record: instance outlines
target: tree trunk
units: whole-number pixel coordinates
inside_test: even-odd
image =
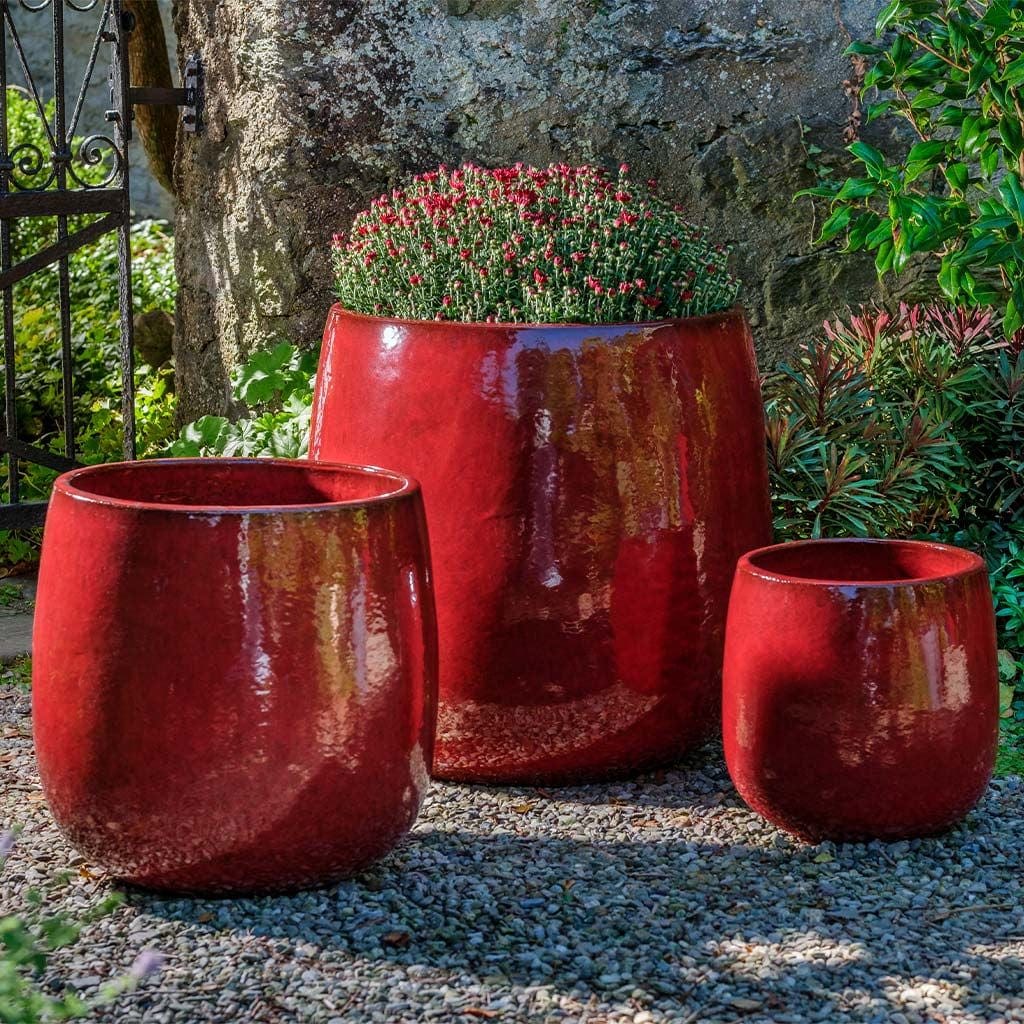
[[[124,0],[124,10],[135,16],[135,27],[129,37],[129,63],[131,71],[131,86],[170,88],[174,85],[172,77],[163,22],[159,4],[154,0]],[[174,174],[174,160],[178,119],[177,107],[158,105],[140,105],[135,108],[135,126],[141,138],[151,172],[156,181],[174,196]]]
[[[201,51],[208,75],[207,133],[179,140],[178,268],[181,284],[177,361],[181,414],[186,418],[227,408],[227,373],[248,353],[281,337],[312,344],[318,339],[331,299],[330,240],[366,202],[413,171],[469,159],[486,164],[563,161],[628,162],[643,176],[655,177],[722,241],[736,245],[735,265],[746,285],[743,295],[765,364],[806,336],[835,308],[872,297],[875,276],[869,262],[811,249],[812,206],[790,200],[796,189],[815,183],[816,164],[837,159],[851,108],[842,86],[851,69],[842,51],[852,37],[868,36],[881,0],[760,0],[307,0],[300,4],[271,0],[177,0],[176,26],[183,52]],[[826,152],[811,156],[805,145],[812,140]]]

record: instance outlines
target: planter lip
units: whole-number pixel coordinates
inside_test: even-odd
[[[699,316],[679,318],[666,318],[644,321],[619,321],[595,323],[581,322],[520,322],[504,321],[500,322],[411,319],[373,315],[351,311],[338,302],[334,302],[331,309],[352,320],[388,325],[445,328],[470,328],[505,333],[511,330],[541,330],[570,329],[575,331],[601,329],[615,330],[636,329],[651,329],[683,325],[711,325],[737,319],[746,320],[745,308],[738,303],[727,308]]]
[[[810,587],[863,589],[909,587],[964,578],[980,572],[987,578],[987,567],[983,558],[974,552],[957,546],[934,541],[879,538],[818,538],[779,543],[752,550],[741,557],[737,564],[737,575],[742,574],[771,582]],[[838,577],[790,574],[756,564],[758,559],[783,551],[789,551],[798,548],[819,548],[823,550],[838,546],[857,546],[931,552],[949,559],[949,571],[916,576],[895,577],[886,579],[854,579]]]
[[[146,512],[157,512],[194,517],[211,517],[298,514],[361,509],[389,503],[421,493],[420,483],[414,478],[388,469],[338,462],[275,458],[170,457],[95,464],[69,470],[54,481],[54,491],[82,503],[101,507]],[[302,503],[241,504],[237,505],[195,504],[149,501],[98,494],[78,486],[79,479],[105,476],[112,472],[164,465],[210,467],[247,467],[254,465],[284,467],[299,471],[324,470],[393,481],[395,487],[384,492],[355,498]]]

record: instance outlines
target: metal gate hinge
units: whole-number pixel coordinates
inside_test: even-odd
[[[131,107],[142,105],[175,105],[181,107],[181,118],[184,131],[191,133],[201,133],[203,126],[202,114],[204,93],[204,77],[201,57],[195,53],[186,60],[182,78],[182,88],[130,87],[128,91],[128,102]],[[116,111],[107,111],[107,120],[117,119]]]

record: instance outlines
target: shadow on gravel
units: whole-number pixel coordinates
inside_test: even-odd
[[[524,822],[519,835],[506,812],[497,831],[488,824],[487,809],[508,798],[508,791],[442,787],[435,800],[480,804],[479,831],[449,830],[433,812],[398,851],[359,878],[319,892],[250,900],[218,901],[170,900],[135,893],[132,904],[151,913],[217,931],[241,931],[421,972],[449,985],[453,976],[525,986],[547,985],[575,995],[619,1002],[632,998],[674,1020],[887,1021],[900,1008],[913,1020],[987,1020],[992,998],[1020,993],[1021,960],[987,957],[986,948],[1024,938],[1020,891],[1024,854],[984,838],[985,809],[947,837],[897,845],[800,846],[743,810],[721,770],[698,770],[683,792],[680,772],[639,782],[557,791],[555,802]],[[605,834],[588,818],[586,829],[607,838],[586,840],[570,818],[593,812],[609,817]],[[674,835],[671,815],[650,819],[653,808],[705,813]],[[920,1010],[908,1009],[906,990],[929,985]],[[629,801],[625,823],[606,805]],[[973,883],[981,859],[987,860],[984,887]],[[972,980],[979,971],[986,980],[980,988]]]

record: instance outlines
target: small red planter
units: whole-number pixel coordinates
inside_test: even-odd
[[[441,667],[436,776],[458,780],[556,783],[618,775],[673,761],[716,727],[725,614],[735,561],[742,552],[771,540],[763,416],[750,332],[739,309],[695,319],[610,325],[529,325],[401,321],[354,315],[334,306],[327,324],[312,417],[311,456],[393,466],[422,480],[436,571]]]
[[[43,543],[34,638],[33,719],[43,788],[57,822],[74,846],[118,877],[150,888],[207,893],[285,889],[323,883],[351,873],[387,852],[412,825],[427,783],[435,710],[435,629],[421,501],[415,482],[381,471],[282,460],[160,460],[92,467],[65,474],[55,485]]]
[[[749,553],[739,562],[729,610],[724,677],[723,724],[726,758],[732,779],[745,802],[772,822],[808,840],[910,837],[938,832],[962,818],[982,795],[992,771],[998,738],[998,694],[995,621],[986,567],[978,555],[946,545],[898,541],[825,540],[780,545]]]

